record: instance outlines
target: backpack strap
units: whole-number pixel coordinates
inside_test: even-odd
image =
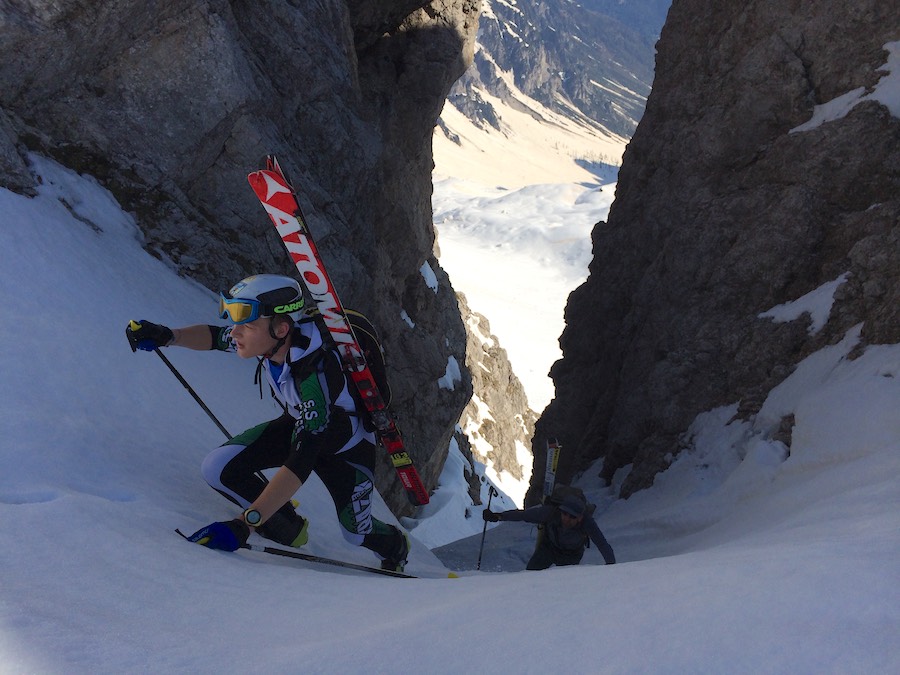
[[[301,360],[294,362],[288,360],[287,365],[295,382],[300,383],[318,370],[319,365],[324,358],[329,349],[323,345],[311,353],[306,355]]]

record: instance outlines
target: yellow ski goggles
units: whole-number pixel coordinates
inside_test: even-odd
[[[261,317],[281,315],[286,315],[303,310],[305,302],[301,297],[289,303],[278,305],[266,305],[254,299],[229,298],[220,292],[219,313],[219,318],[229,320],[236,325],[251,322]]]
[[[236,325],[252,322],[261,316],[262,304],[258,300],[248,299],[239,299],[227,298],[220,292],[219,313],[219,318],[229,320]]]

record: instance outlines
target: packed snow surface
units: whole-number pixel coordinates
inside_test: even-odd
[[[44,180],[35,199],[0,190],[0,256],[10,284],[0,331],[0,370],[3,374],[0,497],[3,579],[0,588],[0,673],[394,673],[412,669],[429,673],[823,673],[895,673],[900,664],[900,345],[874,346],[857,353],[858,327],[840,342],[808,357],[768,398],[754,422],[735,420],[733,406],[704,413],[691,428],[692,443],[650,489],[620,501],[588,471],[580,482],[598,507],[596,518],[616,552],[618,564],[605,567],[592,547],[581,566],[525,573],[535,531],[523,522],[484,527],[480,512],[449,473],[420,517],[406,522],[415,541],[408,571],[421,579],[395,579],[245,552],[229,554],[186,543],[177,533],[238,515],[233,507],[203,483],[198,464],[225,437],[155,354],[130,351],[123,332],[129,319],[147,319],[175,326],[215,322],[215,296],[142,249],[136,224],[95,181],[33,156],[34,170]],[[169,349],[165,354],[232,434],[278,414],[253,385],[254,364],[230,354]],[[373,565],[374,555],[343,542],[327,492],[315,478],[298,491],[299,511],[311,519],[310,553]],[[794,420],[790,449],[771,435],[789,414]],[[431,552],[416,533],[429,542],[438,530],[453,531],[452,542]],[[522,326],[544,319],[532,302],[520,302]],[[506,497],[493,497],[493,510],[512,507]],[[394,521],[380,499],[375,515]]]

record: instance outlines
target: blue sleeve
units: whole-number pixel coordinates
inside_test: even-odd
[[[547,505],[537,505],[524,510],[512,510],[499,513],[501,521],[522,521],[537,524],[543,523],[550,519],[553,513],[554,507]]]
[[[612,547],[608,542],[597,524],[592,517],[586,517],[584,521],[584,525],[586,532],[605,560],[606,564],[615,564],[615,556]]]

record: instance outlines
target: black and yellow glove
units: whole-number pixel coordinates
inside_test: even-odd
[[[131,320],[126,328],[126,336],[133,352],[139,349],[145,351],[153,351],[160,347],[166,346],[171,343],[174,338],[173,330],[163,325],[156,324],[145,320],[137,321]]]

